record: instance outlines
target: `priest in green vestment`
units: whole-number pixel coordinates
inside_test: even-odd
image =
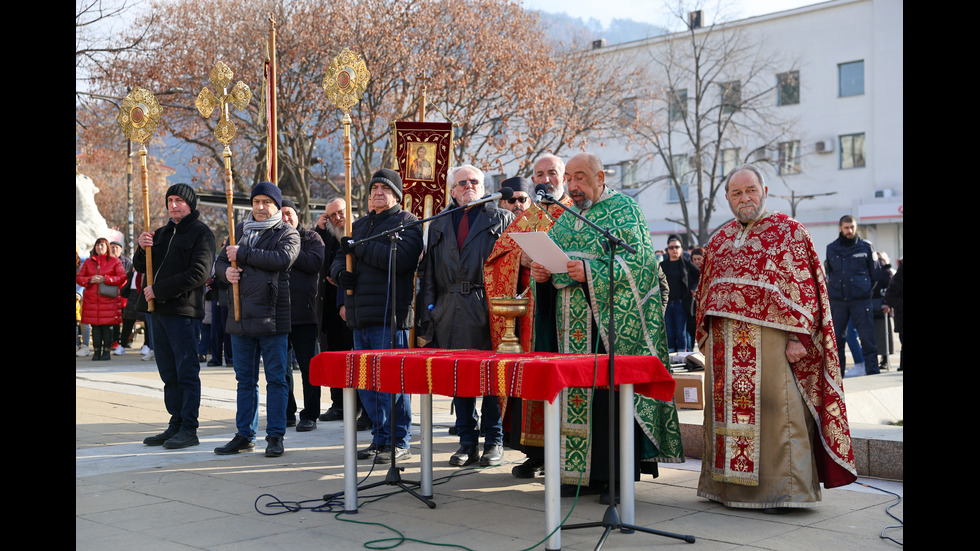
[[[550,281],[558,290],[557,318],[559,351],[565,353],[605,353],[610,347],[607,333],[610,311],[615,317],[615,354],[657,356],[665,366],[669,364],[663,312],[657,274],[657,261],[643,212],[635,200],[606,186],[602,164],[595,154],[581,153],[567,162],[565,169],[565,179],[576,209],[593,223],[609,231],[637,250],[636,255],[617,248],[613,269],[614,304],[609,304],[609,258],[605,237],[573,215],[560,216],[549,234],[570,258],[567,273],[552,273],[538,263],[532,263],[532,276],[538,284]],[[606,446],[617,445],[606,429],[606,390],[592,393],[590,389],[570,388],[562,394],[562,483],[576,485],[581,475],[583,488],[590,483],[593,489],[600,488],[607,479]],[[676,408],[674,404],[635,394],[633,406],[638,460],[669,462],[684,462]],[[655,472],[647,461],[643,472]]]

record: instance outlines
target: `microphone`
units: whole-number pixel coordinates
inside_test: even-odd
[[[511,199],[513,197],[514,193],[512,189],[508,187],[502,187],[499,192],[482,198],[463,205],[463,207],[467,208],[488,202]]]
[[[548,188],[547,184],[542,183],[535,186],[535,193],[538,198],[538,202],[544,202],[545,200],[551,203],[558,203],[558,201],[548,193]]]

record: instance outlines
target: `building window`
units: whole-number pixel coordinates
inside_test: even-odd
[[[673,155],[671,158],[673,169],[674,178],[680,185],[680,191],[679,193],[674,181],[670,181],[669,190],[668,202],[675,203],[683,201],[687,202],[688,192],[689,168],[688,155]]]
[[[839,82],[839,96],[844,97],[864,94],[864,61],[860,61],[838,64]]]
[[[777,105],[792,105],[800,103],[800,86],[799,71],[792,71],[783,73],[777,75],[777,86],[778,92]]]
[[[685,119],[687,115],[687,89],[681,89],[679,90],[671,90],[669,93],[669,116],[671,122],[675,121]]]
[[[840,168],[844,169],[861,167],[865,166],[865,133],[852,134],[840,136]]]
[[[800,140],[784,142],[778,144],[778,173],[782,175],[797,174],[801,172],[800,165]]]
[[[722,149],[720,156],[721,165],[720,169],[722,176],[726,176],[730,171],[739,166],[740,152],[739,148],[728,148],[726,149]]]
[[[726,114],[734,113],[735,111],[739,110],[741,102],[741,86],[740,81],[729,81],[721,84],[721,94],[722,112]]]

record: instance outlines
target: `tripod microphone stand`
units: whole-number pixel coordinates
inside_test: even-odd
[[[396,326],[397,312],[396,297],[397,283],[394,279],[397,275],[397,256],[398,242],[402,239],[400,234],[403,230],[417,225],[419,221],[408,225],[402,224],[395,228],[358,241],[348,241],[347,246],[352,250],[359,244],[390,236],[389,257],[389,292],[391,308],[389,321],[390,329],[389,349],[396,349]],[[404,468],[397,465],[395,440],[396,430],[396,422],[398,413],[395,407],[396,403],[396,393],[389,393],[390,397],[389,433],[392,443],[390,447],[390,466],[386,475],[385,480],[367,485],[360,489],[365,490],[385,485],[396,486],[415,497],[424,503],[431,509],[436,508],[436,503],[430,499],[414,491],[411,486],[419,487],[422,482],[402,480],[400,472]]]
[[[610,440],[614,441],[616,412],[615,393],[615,318],[612,306],[614,302],[614,281],[615,251],[618,246],[630,253],[636,254],[636,249],[591,221],[581,214],[567,207],[548,195],[545,184],[539,184],[535,190],[540,200],[560,205],[564,211],[570,213],[604,236],[609,254],[609,279],[608,300],[609,308],[608,331],[608,378],[607,429]],[[688,543],[695,543],[695,536],[670,533],[623,522],[616,504],[616,463],[617,453],[616,446],[611,443],[608,447],[608,463],[607,467],[610,502],[601,521],[564,526],[565,530],[598,527],[604,529],[595,549],[599,551],[612,530],[618,529],[623,533],[630,534],[637,531],[683,540]],[[633,479],[626,481],[624,476],[623,487],[630,486],[620,492],[629,503],[631,508],[629,516],[632,516]],[[634,422],[632,416],[624,413],[621,420],[621,424]],[[627,407],[632,408],[632,399],[629,404],[620,404],[620,408]],[[623,461],[632,461],[632,457],[626,457]],[[628,397],[632,398],[632,393],[628,392]]]

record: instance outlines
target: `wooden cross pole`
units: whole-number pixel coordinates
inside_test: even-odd
[[[209,80],[219,90],[220,96],[213,94],[207,86],[203,87],[196,100],[195,105],[202,116],[208,119],[216,107],[220,109],[219,120],[215,128],[214,133],[220,143],[224,145],[223,153],[225,173],[225,187],[228,215],[229,245],[236,245],[233,198],[234,189],[231,162],[232,155],[230,145],[238,129],[230,120],[230,105],[234,105],[239,110],[244,110],[249,104],[252,94],[248,86],[239,80],[229,92],[228,88],[234,76],[231,70],[219,60],[209,74]],[[241,313],[239,287],[236,282],[232,288],[235,320],[240,321]],[[237,261],[232,261],[230,265],[237,270]]]

